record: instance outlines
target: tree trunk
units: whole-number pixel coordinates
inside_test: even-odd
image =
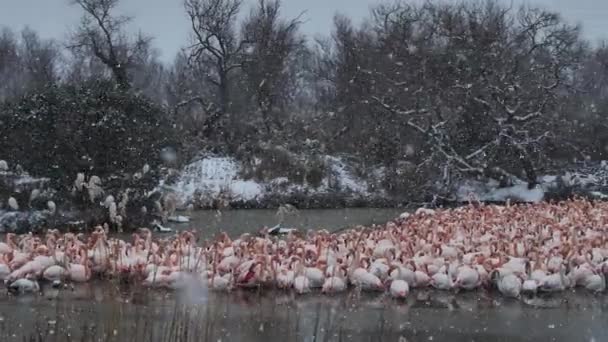
[[[230,99],[228,77],[227,72],[221,69],[220,74],[219,94],[220,98],[220,111],[224,114],[229,113]]]
[[[534,166],[526,152],[526,155],[522,156],[521,160],[523,169],[524,169],[528,183],[528,189],[532,189],[538,184],[537,179],[537,174],[534,168]]]
[[[115,79],[120,89],[125,90],[129,90],[130,88],[130,84],[128,76],[127,71],[123,66],[119,64],[116,64],[112,66],[112,71]]]

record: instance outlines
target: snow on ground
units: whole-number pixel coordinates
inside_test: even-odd
[[[326,156],[325,161],[329,165],[331,172],[336,178],[339,189],[343,191],[351,192],[357,194],[368,194],[368,186],[367,182],[353,175],[349,169],[349,165],[340,158],[333,156]]]
[[[241,165],[236,159],[229,157],[221,157],[212,156],[202,158],[191,163],[182,170],[177,181],[169,185],[162,180],[159,187],[176,193],[181,206],[201,199],[210,200],[225,196],[234,201],[262,200],[266,195],[287,195],[296,193],[317,194],[328,193],[338,191],[355,197],[368,195],[368,185],[366,181],[361,179],[352,173],[350,165],[337,156],[326,156],[325,160],[331,173],[323,179],[320,186],[316,188],[307,184],[299,184],[291,183],[287,177],[279,177],[263,182],[252,180],[246,180],[241,177]],[[328,178],[332,176],[332,182]]]
[[[526,202],[535,202],[542,201],[545,193],[554,193],[564,189],[566,190],[570,189],[576,193],[583,194],[599,199],[608,199],[608,162],[603,161],[601,162],[593,162],[577,163],[566,169],[558,172],[552,175],[543,175],[538,178],[539,185],[533,189],[529,190],[524,182],[507,188],[499,188],[498,183],[494,181],[484,182],[469,180],[460,185],[457,192],[457,196],[459,200],[464,201],[470,199],[470,194],[482,201],[504,201],[508,199]]]
[[[218,198],[220,194],[227,194],[234,200],[252,200],[258,197],[262,194],[262,186],[257,182],[240,179],[238,174],[240,169],[238,162],[232,158],[224,157],[207,157],[194,162],[188,165],[181,171],[181,175],[176,183],[168,186],[161,181],[161,187],[165,187],[177,194],[181,204],[190,203],[196,195],[212,198]]]
[[[458,201],[463,202],[471,200],[475,200],[491,202],[505,202],[508,200],[516,202],[525,202],[536,203],[543,200],[545,192],[540,185],[537,186],[532,189],[528,189],[528,185],[525,183],[517,184],[510,187],[500,188],[498,182],[492,180],[487,182],[471,181],[466,181],[457,188],[457,197]]]
[[[247,180],[241,176],[241,164],[236,159],[229,157],[208,156],[192,162],[181,171],[177,181],[168,185],[162,180],[159,187],[176,193],[182,205],[198,201],[210,201],[221,197],[236,201],[263,200],[265,196],[303,194],[310,195],[334,193],[355,198],[370,196],[382,197],[387,195],[381,190],[370,192],[370,182],[382,178],[383,168],[374,169],[369,182],[355,174],[353,165],[344,157],[328,155],[323,158],[329,171],[317,188],[307,184],[298,184],[285,177],[279,177],[265,181]],[[539,185],[532,189],[528,189],[527,184],[523,181],[510,187],[500,188],[498,182],[492,180],[485,182],[474,180],[466,180],[456,188],[457,201],[467,201],[474,199],[482,201],[503,202],[510,200],[514,202],[541,202],[547,193],[554,192],[563,186],[586,190],[589,195],[598,198],[608,198],[608,163],[596,164],[577,165],[570,170],[556,175],[546,175],[539,177]]]
[[[542,201],[544,197],[544,192],[540,186],[537,186],[532,189],[528,189],[528,184],[519,184],[513,186],[504,188],[496,189],[488,193],[483,200],[485,201],[498,202],[504,202],[508,200],[520,201],[521,202],[537,203]]]

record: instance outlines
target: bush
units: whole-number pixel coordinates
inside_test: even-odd
[[[163,147],[174,143],[173,126],[167,119],[163,110],[147,98],[117,89],[112,83],[103,81],[89,83],[81,86],[63,85],[49,87],[40,92],[28,94],[18,101],[4,104],[0,111],[0,156],[11,163],[19,163],[27,170],[36,175],[50,177],[55,184],[69,185],[79,171],[90,175],[94,174],[103,178],[112,174],[133,173],[147,163],[153,168],[160,162],[159,152]]]
[[[306,168],[304,164],[295,154],[280,146],[269,146],[265,144],[255,144],[246,151],[241,151],[236,154],[236,158],[240,160],[244,166],[243,178],[248,179],[254,179],[260,181],[264,181],[281,177],[287,177],[291,183],[302,184],[306,173]]]
[[[305,178],[307,183],[313,187],[317,188],[321,185],[323,180],[328,173],[327,166],[324,161],[320,158],[316,157],[312,157],[307,161],[306,170],[306,174]]]

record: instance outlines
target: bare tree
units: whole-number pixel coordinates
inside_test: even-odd
[[[257,6],[251,12],[248,18],[243,22],[241,30],[241,38],[248,43],[248,49],[244,53],[244,71],[247,85],[246,89],[250,91],[261,113],[263,122],[268,134],[272,133],[273,127],[281,128],[282,124],[276,109],[284,110],[295,90],[297,73],[300,71],[289,67],[296,63],[297,55],[300,49],[304,47],[304,38],[297,33],[300,23],[299,18],[284,21],[280,17],[280,10],[281,4],[279,0],[259,0]]]
[[[1,102],[16,95],[17,84],[19,83],[18,77],[20,60],[19,55],[19,44],[13,32],[7,28],[3,28],[0,38],[0,81],[0,102]]]
[[[21,33],[20,40],[10,29],[4,29],[0,38],[0,80],[0,101],[17,97],[35,89],[39,89],[50,84],[56,83],[59,79],[58,70],[58,63],[59,51],[53,41],[40,39],[36,32],[26,27]]]
[[[235,25],[242,1],[238,0],[184,0],[184,7],[190,20],[192,45],[188,48],[189,62],[203,67],[206,71],[205,80],[216,89],[219,100],[217,105],[210,104],[205,106],[213,109],[205,121],[203,134],[208,136],[216,122],[230,110],[230,90],[232,85],[231,74],[242,67],[241,54],[247,43],[243,40],[239,41],[235,31]],[[204,101],[201,97],[197,97],[197,101]]]
[[[75,52],[85,52],[90,53],[98,59],[111,70],[113,76],[120,87],[127,90],[130,86],[130,82],[128,70],[134,66],[138,61],[147,58],[151,38],[139,32],[135,37],[130,37],[126,32],[126,25],[131,21],[130,17],[112,14],[120,0],[71,0],[72,4],[79,6],[84,12],[80,26],[72,36],[69,47]]]
[[[377,16],[389,43],[399,48],[392,50],[390,56],[405,59],[392,64],[397,68],[389,73],[380,66],[368,72],[375,76],[377,89],[371,100],[428,139],[433,158],[441,165],[447,182],[451,173],[488,176],[500,180],[505,186],[523,175],[531,186],[536,183],[536,170],[534,165],[542,156],[543,144],[553,137],[549,114],[554,111],[561,91],[568,87],[572,73],[577,69],[580,56],[578,28],[565,25],[555,13],[522,7],[517,13],[490,0],[480,4],[438,5],[428,3],[416,13],[410,8],[391,8]],[[398,40],[390,38],[400,36],[394,33],[407,33],[411,38]],[[425,42],[433,42],[429,48],[415,37],[424,37]],[[407,72],[407,65],[413,65],[415,69]]]
[[[59,56],[59,52],[54,42],[46,40],[41,40],[36,32],[26,27],[22,32],[21,54],[22,63],[27,75],[26,86],[29,89],[39,88],[57,82],[59,77],[57,67],[57,60]]]
[[[157,103],[164,105],[168,105],[167,93],[165,87],[167,83],[167,70],[163,64],[159,59],[157,50],[150,49],[150,51],[143,51],[140,58],[138,60],[129,71],[129,75],[133,88],[142,93]]]

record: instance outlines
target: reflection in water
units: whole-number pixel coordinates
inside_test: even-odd
[[[299,210],[295,215],[285,215],[282,220],[283,226],[305,229],[327,229],[331,231],[359,225],[382,224],[396,217],[406,209],[374,208],[348,208],[346,209],[321,209]],[[168,224],[171,228],[182,229],[193,227],[200,230],[205,234],[213,235],[220,231],[225,231],[234,236],[247,232],[259,231],[264,226],[273,226],[281,221],[281,217],[277,216],[277,209],[248,209],[246,210],[226,210],[221,212],[209,210],[195,211],[190,213],[191,221],[186,224]]]
[[[12,341],[253,341],[471,341],[608,341],[608,333],[603,327],[607,301],[604,296],[571,293],[519,301],[506,299],[482,292],[453,294],[448,292],[416,291],[404,302],[397,302],[383,295],[358,294],[355,290],[346,294],[330,297],[316,295],[296,296],[289,292],[263,291],[236,291],[232,293],[210,293],[205,301],[191,302],[191,297],[143,289],[125,290],[121,288],[95,284],[86,284],[73,289],[45,289],[42,296],[11,297],[5,294],[0,296],[0,341]]]
[[[607,296],[571,292],[560,294],[512,300],[479,291],[458,293],[421,290],[413,291],[406,301],[397,302],[381,294],[365,294],[354,291],[330,297],[318,295],[295,296],[292,292],[268,291],[237,291],[230,293],[209,293],[204,289],[193,287],[178,294],[135,287],[124,288],[104,281],[104,283],[89,283],[66,289],[43,288],[43,295],[13,297],[0,290],[0,341],[83,341],[126,341],[130,342],[167,341],[303,341],[478,341],[608,341],[608,331],[604,329]],[[301,210],[298,215],[286,217],[284,224],[308,229],[319,228],[334,230],[348,226],[381,223],[398,215],[401,209]],[[278,221],[274,210],[234,210],[218,214],[209,210],[192,213],[193,222],[179,227],[200,227],[204,235],[213,235],[221,229],[233,236],[259,229],[261,225],[271,226]]]

